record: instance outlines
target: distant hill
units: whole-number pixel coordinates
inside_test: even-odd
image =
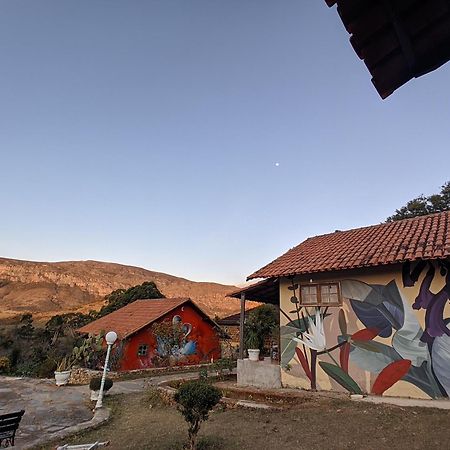
[[[189,297],[210,315],[226,316],[239,310],[239,301],[225,296],[238,287],[209,282],[196,282],[163,273],[151,271],[142,268],[112,263],[94,261],[42,262],[34,262],[0,258],[0,318],[2,319],[30,312],[37,318],[47,318],[56,314],[77,311],[87,312],[92,309],[98,310],[104,303],[104,296],[119,288],[128,288],[146,281],[154,281],[161,292],[167,297]]]

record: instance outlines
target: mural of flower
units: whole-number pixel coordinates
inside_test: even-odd
[[[293,338],[293,340],[304,345],[313,350],[321,351],[326,349],[326,340],[323,325],[323,319],[319,310],[317,308],[315,315],[315,321],[308,315],[308,328],[309,332],[302,333],[302,338],[297,337]]]

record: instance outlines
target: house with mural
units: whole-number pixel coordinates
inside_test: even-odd
[[[247,278],[264,280],[233,295],[241,298],[243,309],[246,299],[263,301],[278,305],[280,314],[280,354],[279,371],[282,386],[322,390],[343,390],[355,394],[367,393],[384,395],[439,399],[448,398],[450,391],[450,211],[318,236],[308,239]]]
[[[221,357],[220,342],[220,327],[191,300],[187,298],[157,299],[136,300],[128,305],[84,326],[77,331],[82,334],[97,335],[103,332],[114,331],[118,334],[118,339],[113,350],[113,359],[117,369],[122,371],[174,365],[190,365],[217,359]]]

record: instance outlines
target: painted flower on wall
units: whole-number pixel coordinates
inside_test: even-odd
[[[314,350],[319,351],[325,350],[326,346],[326,340],[323,325],[323,319],[319,309],[317,309],[315,315],[315,320],[313,320],[311,316],[308,316],[308,326],[309,332],[306,331],[302,333],[301,337],[296,337],[292,339],[299,343],[303,344],[307,347]]]

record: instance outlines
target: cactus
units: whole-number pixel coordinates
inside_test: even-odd
[[[72,351],[72,356],[75,362],[79,364],[83,364],[83,366],[88,367],[90,366],[92,362],[98,359],[99,353],[103,353],[103,339],[104,333],[100,333],[98,336],[90,335],[86,338],[83,339],[79,345],[74,347]]]

